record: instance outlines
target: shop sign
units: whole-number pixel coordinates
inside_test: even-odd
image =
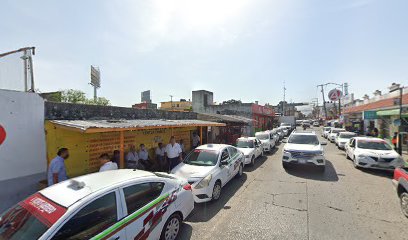
[[[377,111],[364,111],[363,115],[363,119],[367,120],[371,119],[375,119],[379,118],[377,116]]]

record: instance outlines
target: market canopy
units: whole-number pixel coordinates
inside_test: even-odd
[[[229,123],[233,123],[244,124],[246,125],[251,123],[255,120],[241,116],[235,115],[212,114],[208,113],[198,113],[197,116],[198,119],[208,121],[214,122]]]
[[[400,111],[399,109],[392,109],[388,110],[381,110],[376,112],[377,116],[390,116],[399,115]]]
[[[60,127],[75,131],[86,133],[109,132],[116,132],[138,130],[148,129],[165,128],[197,127],[218,126],[226,126],[226,124],[214,122],[198,120],[165,120],[161,119],[153,120],[144,120],[138,119],[136,120],[51,120],[50,122],[54,124],[58,127]]]

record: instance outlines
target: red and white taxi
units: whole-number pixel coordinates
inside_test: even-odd
[[[182,220],[186,218],[194,208],[194,202],[191,187],[186,180],[164,173],[154,173],[138,170],[124,169],[91,174],[64,181],[44,189],[34,194],[0,215],[0,239],[167,239],[172,240],[176,239],[180,229]]]

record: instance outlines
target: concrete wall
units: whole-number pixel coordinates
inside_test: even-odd
[[[139,109],[119,107],[109,106],[105,106],[89,105],[65,103],[49,102],[45,102],[45,119],[50,120],[59,120],[63,119],[68,120],[103,119],[197,119],[197,114],[192,112],[171,112],[153,109]]]
[[[209,91],[203,90],[199,90],[197,91],[193,91],[192,94],[192,104],[193,110],[194,112],[203,113],[205,112],[204,109],[206,106],[213,105],[213,93]]]
[[[0,212],[14,203],[20,200],[23,195],[25,196],[36,191],[37,183],[41,180],[45,179],[46,165],[46,154],[44,124],[44,101],[38,94],[6,90],[0,90],[0,126],[6,134],[4,141],[0,145]],[[29,180],[30,184],[25,183]]]

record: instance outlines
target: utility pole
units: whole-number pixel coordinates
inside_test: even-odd
[[[171,99],[171,110],[173,110],[173,101],[172,98],[173,100],[173,95],[169,95]]]
[[[282,110],[282,115],[285,116],[285,109],[286,97],[286,93],[285,80],[283,83],[283,95]]]
[[[325,118],[327,118],[327,113],[326,104],[324,92],[324,87],[323,89],[324,84],[319,84],[321,85],[317,85],[317,87],[321,87],[321,90],[323,102],[323,107],[325,115]]]

